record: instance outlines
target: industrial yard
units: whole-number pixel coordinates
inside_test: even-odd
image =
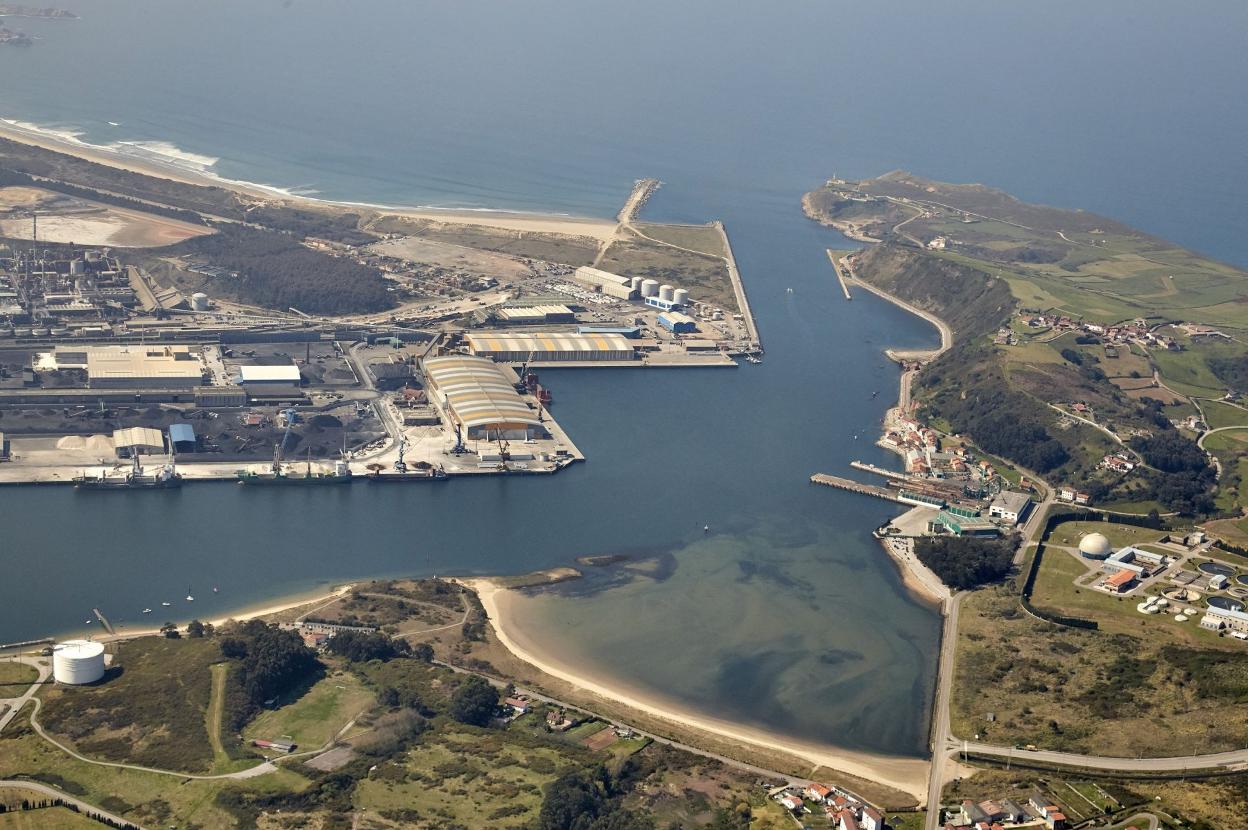
[[[5,240],[0,240],[0,483],[70,483],[89,489],[175,487],[193,480],[237,481],[244,484],[436,481],[463,474],[550,473],[584,457],[550,414],[555,391],[542,384],[538,370],[550,367],[735,367],[740,357],[757,363],[762,350],[723,226],[635,224],[635,215],[660,182],[640,179],[615,222],[544,222],[483,216],[465,222],[361,216],[351,244],[309,236],[292,252],[284,241],[272,256],[299,268],[310,255],[343,275],[377,273],[394,297],[390,313],[319,315],[240,302],[252,277],[231,259],[216,265],[206,248],[156,247],[213,233],[214,218],[167,205],[152,215],[41,188],[5,188]],[[162,240],[128,226],[85,247],[62,240],[57,221],[136,222],[145,217],[178,237]]]

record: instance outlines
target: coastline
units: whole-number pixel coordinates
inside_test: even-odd
[[[277,599],[263,600],[241,607],[237,610],[211,619],[200,620],[215,627],[230,621],[241,622],[271,616],[306,606],[333,601],[343,597],[360,583],[351,582],[334,587],[330,590],[318,589],[296,594],[289,594]],[[106,643],[160,635],[160,626],[148,628],[128,629],[115,634],[89,638]],[[83,632],[65,631],[52,636],[58,640],[84,636]],[[184,622],[179,624],[179,628],[186,626]],[[192,616],[185,621],[198,618]]]
[[[465,578],[458,581],[476,593],[499,643],[518,659],[553,677],[571,684],[587,692],[659,719],[761,749],[782,752],[824,767],[880,783],[914,796],[921,801],[925,794],[928,762],[921,759],[881,755],[792,739],[763,730],[705,715],[640,690],[624,688],[588,673],[584,668],[567,665],[556,656],[542,651],[538,644],[530,641],[516,628],[509,590],[488,578]]]
[[[179,164],[174,161],[162,161],[150,145],[158,142],[120,141],[112,145],[91,144],[66,133],[55,132],[9,118],[0,117],[0,138],[59,153],[104,166],[195,186],[221,188],[249,198],[315,209],[372,213],[377,218],[389,216],[454,224],[487,226],[522,232],[586,236],[603,241],[613,236],[618,223],[614,219],[487,208],[445,208],[430,206],[396,206],[315,198],[295,193],[277,186],[224,178],[209,170],[219,159],[197,157],[190,163]]]

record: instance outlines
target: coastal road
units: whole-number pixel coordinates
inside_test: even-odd
[[[64,803],[73,805],[84,814],[94,814],[119,826],[129,826],[144,830],[142,826],[131,820],[124,818],[81,800],[67,793],[44,784],[32,781],[16,779],[5,779],[0,781],[0,787],[11,787],[38,793],[53,799],[59,799]],[[33,812],[29,814],[32,818],[38,814]]]
[[[1152,758],[1132,758],[1097,756],[1044,750],[1028,750],[969,741],[962,742],[950,736],[945,747],[946,752],[965,750],[969,753],[1007,759],[1023,763],[1030,762],[1112,772],[1183,772],[1212,769],[1241,770],[1248,769],[1248,749],[1244,749],[1204,755]]]
[[[960,604],[965,593],[957,593],[944,603],[945,614],[944,633],[939,657],[936,696],[933,708],[932,741],[932,760],[930,768],[927,800],[925,830],[937,830],[939,823],[939,809],[945,778],[945,770],[951,754],[947,747],[951,740],[950,715],[950,702],[956,658],[957,634]]]
[[[29,656],[18,656],[16,661],[34,667],[38,673],[38,677],[24,694],[16,698],[8,699],[4,701],[10,707],[6,713],[0,717],[0,733],[4,730],[26,703],[31,700],[50,675],[51,669],[48,661]]]

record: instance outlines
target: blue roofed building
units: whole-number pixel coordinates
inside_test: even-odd
[[[169,426],[168,431],[170,443],[175,453],[193,452],[197,450],[196,436],[193,427],[186,423],[174,423]]]

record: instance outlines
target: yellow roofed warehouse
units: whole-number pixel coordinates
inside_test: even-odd
[[[492,440],[520,440],[550,438],[549,431],[538,418],[536,412],[515,389],[511,381],[499,366],[487,358],[470,355],[456,354],[424,359],[423,366],[426,384],[432,398],[444,407],[449,418],[462,429],[465,438]]]
[[[608,361],[634,360],[636,356],[633,345],[627,338],[617,334],[533,333],[474,333],[465,334],[465,339],[472,354],[492,358],[501,362]]]

